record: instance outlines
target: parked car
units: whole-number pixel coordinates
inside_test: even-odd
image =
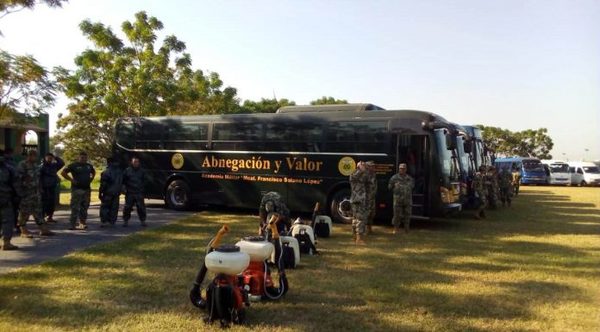
[[[600,186],[600,168],[595,164],[591,162],[569,162],[569,166],[572,172],[571,175],[571,182],[573,185],[586,186],[588,185],[593,186]]]

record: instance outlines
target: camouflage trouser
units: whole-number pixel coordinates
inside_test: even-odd
[[[478,201],[476,208],[476,214],[479,215],[486,209],[488,204],[486,194],[477,193],[476,195],[479,196],[475,199]]]
[[[401,223],[405,226],[403,227],[408,230],[410,225],[410,221],[412,205],[411,202],[398,202],[393,205],[393,216],[392,223],[394,227],[399,227]]]
[[[366,223],[369,215],[369,211],[362,206],[358,204],[352,204],[352,215],[353,213],[352,225],[353,233],[355,234],[364,235],[365,233]]]
[[[373,221],[376,214],[376,206],[375,202],[373,202],[370,207],[366,223],[368,225],[373,225]]]
[[[102,199],[100,209],[100,217],[101,223],[106,223],[115,224],[117,220],[119,207],[119,199],[120,195],[109,195],[105,194]]]
[[[91,190],[87,189],[72,189],[71,194],[70,208],[71,208],[70,222],[71,226],[75,226],[78,219],[85,222],[87,219],[87,214],[90,202]]]
[[[0,208],[0,221],[2,234],[2,238],[10,240],[12,238],[14,222],[13,212],[11,202],[1,207]]]
[[[40,194],[36,192],[26,195],[22,197],[19,206],[19,211],[18,222],[19,226],[25,226],[30,216],[34,216],[33,217],[37,225],[43,224],[44,222],[42,211],[42,207],[41,198]]]
[[[501,188],[500,191],[500,199],[503,204],[505,203],[509,203],[510,204],[512,196],[512,188],[508,187],[506,188]]]
[[[490,192],[487,198],[487,205],[492,208],[496,208],[497,207],[498,197],[498,193],[493,189],[489,189],[489,193]]]
[[[133,207],[135,206],[139,218],[142,223],[146,220],[146,209],[143,194],[127,194],[125,198],[125,205],[123,209],[123,219],[126,223],[129,221]]]

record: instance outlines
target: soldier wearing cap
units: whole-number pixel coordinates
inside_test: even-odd
[[[401,163],[398,169],[398,173],[391,177],[388,184],[388,189],[393,191],[393,216],[392,223],[394,227],[393,234],[397,234],[399,232],[400,222],[404,225],[405,232],[408,234],[412,209],[412,193],[414,186],[414,181],[412,177],[407,174],[407,166],[405,163]]]
[[[369,209],[369,213],[367,219],[367,234],[372,234],[372,226],[374,218],[376,214],[376,203],[377,185],[377,181],[375,169],[375,164],[373,161],[369,161],[366,163],[367,169],[367,185],[366,189],[367,203],[367,208]]]

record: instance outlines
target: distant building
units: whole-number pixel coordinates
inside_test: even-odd
[[[13,148],[15,159],[19,160],[23,156],[30,150],[36,150],[41,157],[49,151],[49,118],[48,114],[41,114],[35,117],[22,115],[15,119],[5,120],[0,120],[0,149],[4,149]],[[35,144],[28,144],[26,137],[28,132],[34,132],[37,137]]]

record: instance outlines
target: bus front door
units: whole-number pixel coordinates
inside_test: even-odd
[[[426,171],[430,168],[429,161],[429,143],[427,135],[397,135],[396,164],[396,171],[400,163],[407,163],[407,172],[414,180],[415,186],[413,190],[412,217],[426,217],[428,209],[428,180],[427,176],[430,172]]]

